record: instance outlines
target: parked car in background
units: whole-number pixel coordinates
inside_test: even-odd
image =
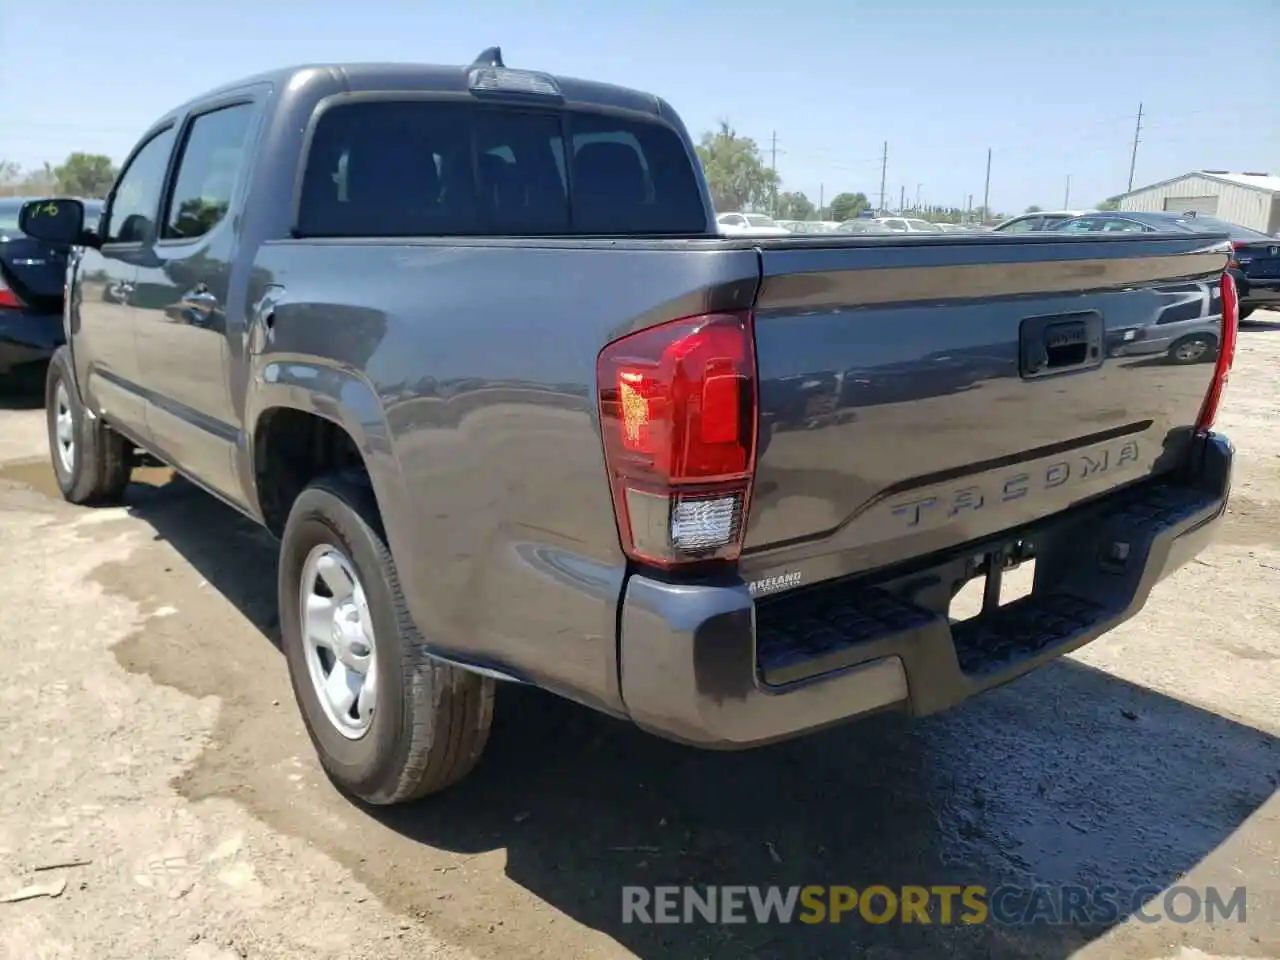
[[[733,236],[766,237],[777,237],[790,236],[791,232],[767,215],[755,213],[728,212],[717,215],[718,228],[720,233]]]
[[[784,222],[784,225],[794,233],[812,235],[833,232],[839,224],[832,221],[807,220],[809,221],[792,221]]]
[[[1058,210],[1054,211],[1037,211],[1016,216],[1005,220],[990,229],[995,232],[1016,233],[1037,232],[1052,229],[1063,222],[1094,212],[1086,210]]]
[[[65,342],[63,324],[63,291],[69,247],[37,240],[24,234],[19,227],[19,212],[30,197],[0,198],[0,377],[22,373],[27,367],[38,367],[49,359],[55,348]],[[102,208],[101,200],[84,200],[87,226],[94,227]]]
[[[877,223],[885,230],[891,233],[930,233],[935,234],[944,232],[937,224],[918,218],[894,217],[877,218],[873,222]]]
[[[1228,235],[1234,252],[1229,268],[1236,281],[1240,300],[1240,319],[1245,319],[1258,308],[1280,307],[1280,240],[1254,230],[1216,218],[1192,213],[1126,211],[1088,215],[1055,225],[1054,230],[1069,233],[1110,232],[1183,232]]]
[[[839,223],[836,228],[836,232],[856,234],[887,234],[891,232],[876,219],[862,218],[855,218]]]

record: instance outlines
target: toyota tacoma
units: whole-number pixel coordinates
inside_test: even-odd
[[[79,201],[53,198],[23,208],[25,234],[84,248],[69,269],[66,336],[47,373],[49,446],[60,490],[74,504],[120,502],[139,456],[156,457],[279,537],[278,598],[283,650],[301,713],[327,774],[344,792],[371,803],[395,803],[444,789],[472,770],[487,740],[498,683],[530,683],[688,745],[728,749],[767,743],[890,707],[921,715],[954,706],[1097,638],[1140,610],[1156,582],[1202,549],[1226,509],[1234,449],[1213,427],[1235,348],[1237,307],[1228,237],[1202,234],[821,234],[772,239],[723,237],[686,127],[663,99],[620,87],[507,67],[494,47],[467,66],[322,64],[281,70],[211,91],[158,119],[127,158],[94,231],[85,230]],[[1123,356],[1127,336],[1187,297],[1198,289],[1221,329],[1215,362],[1179,365]],[[1013,601],[1000,588],[1005,570],[1034,559],[1034,587]],[[968,581],[985,580],[982,612],[962,619],[952,601]]]

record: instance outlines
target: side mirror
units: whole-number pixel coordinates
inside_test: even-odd
[[[19,229],[29,237],[61,245],[71,246],[83,243],[85,211],[83,203],[75,199],[43,199],[24,203],[19,213]]]

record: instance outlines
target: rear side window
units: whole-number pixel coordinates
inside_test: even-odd
[[[481,106],[465,103],[422,101],[374,101],[335,105],[324,112],[316,123],[306,164],[298,212],[298,233],[303,236],[589,235],[704,233],[707,225],[695,174],[681,139],[666,125],[610,115]]]

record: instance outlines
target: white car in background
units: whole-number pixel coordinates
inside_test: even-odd
[[[753,213],[729,212],[717,215],[718,230],[722,234],[732,236],[781,237],[792,236],[791,232],[766,215]]]
[[[883,230],[890,233],[924,233],[937,234],[945,232],[941,228],[932,222],[917,218],[903,217],[881,217],[874,220]]]

